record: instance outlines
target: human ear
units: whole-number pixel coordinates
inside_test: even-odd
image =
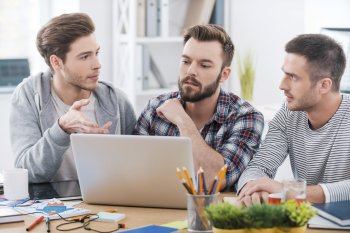
[[[329,78],[324,78],[319,81],[320,83],[320,92],[324,94],[331,91],[332,87],[332,83],[333,84],[331,79]]]
[[[51,55],[50,58],[50,63],[53,69],[56,70],[60,69],[63,63],[61,59],[57,56],[55,55]]]
[[[224,67],[222,71],[221,70],[221,75],[220,82],[223,82],[227,80],[231,72],[231,67]]]

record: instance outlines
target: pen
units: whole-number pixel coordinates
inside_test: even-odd
[[[42,222],[44,218],[44,216],[42,216],[40,217],[33,222],[27,229],[26,227],[26,231],[29,231],[33,229],[34,227]]]
[[[45,220],[47,232],[50,232],[50,218],[48,217],[46,217]]]

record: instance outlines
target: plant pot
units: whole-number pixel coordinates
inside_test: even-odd
[[[252,233],[275,233],[277,232],[277,228],[273,227],[274,228],[251,228],[247,229],[247,231],[245,232]]]
[[[293,227],[275,228],[277,227],[271,228],[259,228],[241,229],[220,229],[213,227],[213,233],[305,233],[307,228],[306,225],[305,226],[299,227]]]
[[[284,228],[280,228],[278,229],[278,233],[302,233],[306,232],[306,230],[307,226],[305,224],[304,226],[298,227],[293,227],[287,228],[289,227]]]
[[[220,229],[213,227],[213,233],[246,233],[246,229]]]

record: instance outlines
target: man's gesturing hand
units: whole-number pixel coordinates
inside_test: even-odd
[[[108,122],[101,127],[100,127],[94,122],[93,122],[86,117],[82,112],[82,107],[83,107],[89,104],[89,100],[87,99],[83,99],[73,103],[68,112],[59,118],[58,122],[60,127],[66,132],[70,134],[73,133],[82,133],[101,134],[105,134],[109,132],[108,129],[112,124],[112,122]]]

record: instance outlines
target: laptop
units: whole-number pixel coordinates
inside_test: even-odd
[[[186,191],[179,179],[176,168],[186,166],[192,178],[194,175],[194,169],[191,142],[189,138],[181,137],[114,135],[86,134],[72,134],[71,137],[72,148],[77,170],[79,182],[83,200],[88,203],[95,204],[102,204],[128,206],[135,206],[165,208],[186,208]]]

